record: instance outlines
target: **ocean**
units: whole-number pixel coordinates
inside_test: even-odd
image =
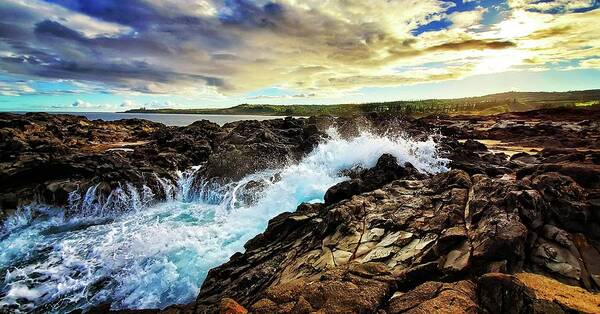
[[[84,116],[91,120],[95,120],[114,121],[124,119],[135,119],[135,118],[148,120],[161,123],[170,126],[187,126],[198,120],[208,120],[222,126],[227,123],[243,120],[266,120],[270,119],[285,118],[281,116],[243,115],[220,115],[198,114],[169,114],[147,113],[124,113],[102,112],[48,112],[52,114],[66,114]],[[20,114],[25,112],[16,112]]]

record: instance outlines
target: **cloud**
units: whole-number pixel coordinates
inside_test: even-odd
[[[576,10],[587,9],[592,8],[597,5],[597,0],[548,0],[544,1],[536,0],[508,0],[509,5],[514,8],[524,9],[533,11],[548,12],[568,12]]]
[[[448,18],[452,23],[452,27],[462,28],[466,28],[470,27],[479,26],[484,14],[488,10],[482,7],[478,7],[474,10],[468,11],[459,11],[451,13]]]
[[[97,105],[81,100],[75,100],[77,101],[73,102],[71,106],[78,109],[85,108],[96,108],[101,106],[102,105]]]
[[[600,18],[600,11],[592,1],[541,1],[509,0],[505,10],[494,23],[484,22],[483,16],[497,10],[480,7],[484,2],[459,7],[447,1],[429,0],[382,0],[360,1],[338,0],[262,0],[258,1],[240,0],[96,0],[4,0],[0,5],[0,68],[11,76],[39,81],[61,80],[69,83],[70,89],[56,89],[61,93],[71,93],[80,90],[125,95],[165,95],[174,94],[213,97],[236,95],[275,86],[293,90],[292,94],[313,97],[340,89],[353,90],[366,86],[394,86],[463,78],[471,75],[513,70],[537,69],[554,66],[559,62],[584,60],[600,54],[598,31],[594,26]],[[25,88],[15,82],[14,87],[4,87],[4,94],[47,92],[19,90]],[[448,27],[431,27],[437,23],[449,23]]]
[[[455,42],[451,42],[445,43],[427,48],[426,51],[450,51],[473,50],[498,49],[512,48],[516,46],[515,42],[507,41],[484,40],[474,39],[469,39],[463,41]]]
[[[135,108],[144,107],[150,109],[173,108],[181,107],[179,105],[173,102],[169,101],[158,101],[154,100],[141,104],[141,105],[131,100],[127,99],[120,103],[97,103],[84,100],[78,99],[71,104],[70,109],[76,111],[122,111]]]
[[[80,41],[84,40],[84,36],[80,33],[65,26],[57,22],[48,20],[44,20],[44,21],[37,23],[34,29],[34,34],[42,36],[47,36],[64,39]]]
[[[0,96],[10,96],[14,97],[24,95],[35,93],[35,89],[30,86],[24,82],[6,82],[0,81]]]
[[[328,83],[330,87],[339,88],[350,88],[354,86],[369,86],[373,87],[377,86],[410,85],[426,82],[445,81],[460,78],[473,70],[473,65],[468,64],[457,66],[451,66],[441,69],[417,69],[396,74],[362,75],[349,76],[329,79]]]
[[[122,102],[119,107],[124,108],[128,108],[126,109],[138,107],[135,102],[134,102],[130,100],[126,100]]]
[[[523,28],[517,39],[523,51],[528,52],[533,56],[536,64],[541,65],[553,65],[557,63],[566,63],[600,55],[600,40],[597,29],[589,26],[594,24],[600,17],[600,10],[587,11],[589,12],[557,15],[545,14],[533,12],[523,12],[514,15],[513,19],[518,20],[522,20],[535,21],[535,23],[521,24]],[[514,26],[508,26],[509,30]]]
[[[249,97],[245,98],[249,100],[262,99],[295,99],[310,98],[321,97],[323,96],[313,92],[311,93],[304,93],[289,95],[260,95]]]
[[[89,37],[100,36],[116,36],[132,31],[129,27],[119,24],[102,21],[81,13],[75,12],[59,5],[52,4],[45,1],[29,0],[4,0],[0,5],[0,10],[3,22],[26,30],[30,29],[32,24],[47,19],[60,19],[61,23],[72,29],[75,29]]]
[[[580,62],[580,66],[581,68],[600,69],[600,58],[592,58],[590,59],[584,60]]]

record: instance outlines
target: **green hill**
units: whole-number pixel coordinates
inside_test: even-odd
[[[355,114],[373,112],[390,112],[418,116],[440,113],[447,114],[493,114],[507,112],[523,111],[546,108],[584,106],[600,104],[600,89],[593,90],[560,92],[507,92],[475,97],[451,99],[434,99],[411,101],[400,101],[352,104],[320,105],[284,105],[262,104],[245,104],[223,109],[150,109],[142,108],[125,111],[131,113],[209,114],[248,115],[301,116],[325,115],[344,116]]]

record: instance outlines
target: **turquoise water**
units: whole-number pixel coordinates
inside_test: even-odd
[[[146,189],[139,191],[126,184],[112,192],[110,207],[123,209],[118,211],[106,211],[108,205],[95,198],[95,187],[72,197],[72,204],[83,214],[67,219],[61,216],[62,209],[54,209],[41,206],[24,208],[20,215],[12,217],[6,223],[0,236],[0,273],[5,275],[0,287],[0,310],[61,313],[76,309],[85,309],[103,302],[110,302],[113,309],[136,308],[163,308],[172,304],[187,303],[193,301],[209,269],[227,261],[232,254],[243,250],[243,243],[264,230],[269,219],[284,211],[293,211],[301,202],[320,202],[328,187],[345,179],[339,171],[355,166],[372,167],[382,153],[390,153],[396,156],[400,163],[410,162],[422,172],[445,172],[447,160],[438,157],[436,144],[431,140],[419,142],[407,139],[375,136],[367,133],[350,140],[344,140],[331,130],[331,139],[321,144],[300,162],[250,175],[243,179],[225,186],[204,186],[195,190],[191,184],[195,171],[191,170],[181,174],[177,182],[163,182],[169,199],[157,203]],[[243,196],[250,192],[245,189],[248,182],[260,182],[264,189],[254,193],[253,202]]]

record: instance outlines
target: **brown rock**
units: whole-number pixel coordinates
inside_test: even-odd
[[[528,273],[517,273],[516,278],[533,293],[535,299],[533,303],[534,308],[552,308],[557,310],[557,313],[598,313],[600,310],[600,294],[589,292],[581,288],[563,284],[553,279],[540,275]],[[543,313],[541,310],[537,313]],[[562,310],[559,312],[558,309]]]
[[[469,281],[461,281],[451,284],[446,284],[434,282],[428,282],[396,297],[392,297],[386,310],[388,314],[407,313],[477,313],[478,308],[475,289],[475,285]]]
[[[235,300],[228,298],[223,298],[220,303],[219,309],[219,313],[222,314],[247,314],[248,312],[244,307],[238,304]]]
[[[477,287],[479,302],[483,313],[516,313],[527,313],[531,306],[531,300],[535,298],[534,293],[513,276],[499,273],[490,273],[482,276],[478,281],[478,287]]]

